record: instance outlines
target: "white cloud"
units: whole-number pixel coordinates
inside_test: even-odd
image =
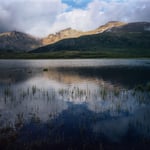
[[[93,29],[109,21],[115,20],[122,21],[130,22],[137,21],[150,21],[150,0],[112,0],[108,1],[104,0],[94,0],[87,5],[85,9],[77,8],[73,8],[67,12],[67,8],[71,8],[60,0],[4,0],[6,1],[0,0],[0,31],[17,30],[29,33],[37,36],[45,36],[50,33],[53,33],[57,31],[65,28],[70,27],[81,30],[88,30]]]
[[[88,30],[96,28],[101,25],[109,21],[123,21],[127,22],[140,21],[150,21],[150,15],[149,17],[150,11],[150,1],[146,0],[128,0],[121,2],[118,0],[107,1],[103,0],[95,0],[88,4],[88,5],[86,9],[73,9],[73,10],[69,12],[65,12],[58,15],[56,20],[54,24],[53,24],[51,28],[51,32],[60,30],[61,29],[66,27],[70,27],[81,30]]]
[[[0,31],[13,30],[17,30],[27,32],[36,35],[46,35],[48,31],[51,27],[51,23],[52,25],[54,23],[57,16],[57,15],[62,13],[66,10],[67,6],[66,4],[61,3],[61,1],[59,0],[8,0],[4,1],[0,0]]]

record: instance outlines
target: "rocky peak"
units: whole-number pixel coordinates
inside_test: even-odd
[[[69,28],[64,29],[58,32],[68,32],[73,30],[73,29],[69,27]]]
[[[81,32],[82,31],[77,31],[77,30],[70,28],[66,28],[68,29],[61,30],[61,31],[56,33],[56,35],[59,35],[63,37],[61,38],[66,37],[72,37],[73,35],[73,37],[80,34]]]
[[[104,25],[103,25],[98,28],[97,29],[98,34],[99,33],[103,32],[107,30],[109,30],[114,27],[119,27],[124,25],[127,23],[116,21],[111,21],[109,22]]]
[[[84,32],[80,31],[70,28],[65,28],[67,29],[64,29],[58,32],[55,33],[57,34],[53,34],[47,35],[49,36],[45,38],[44,37],[42,41],[44,45],[51,44],[63,39],[69,38],[73,38],[81,36],[83,33]]]

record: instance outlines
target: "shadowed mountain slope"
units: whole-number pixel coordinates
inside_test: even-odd
[[[0,51],[14,51],[12,52],[17,51],[21,52],[24,51],[29,51],[39,47],[42,45],[41,40],[27,34],[21,32],[13,31],[12,32],[8,32],[2,33],[0,35]]]

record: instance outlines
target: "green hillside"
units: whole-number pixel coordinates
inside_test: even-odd
[[[58,51],[80,51],[100,52],[111,53],[116,52],[114,53],[135,54],[150,55],[150,32],[122,32],[116,33],[111,32],[107,32],[103,33],[94,35],[84,36],[78,38],[74,38],[62,40],[54,44],[53,44],[39,48],[31,52],[34,53],[55,52]]]

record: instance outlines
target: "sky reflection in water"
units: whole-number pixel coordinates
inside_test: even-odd
[[[86,135],[93,136],[97,139],[103,138],[117,142],[123,139],[127,136],[128,137],[129,130],[133,130],[133,135],[143,138],[143,137],[150,138],[150,117],[148,116],[150,109],[149,100],[150,102],[150,94],[148,90],[144,91],[134,90],[134,86],[141,84],[145,87],[150,80],[150,60],[70,60],[62,60],[42,61],[44,60],[32,61],[19,60],[15,61],[10,60],[6,61],[0,61],[0,110],[0,131],[6,127],[10,127],[19,132],[20,137],[26,137],[25,130],[27,132],[32,129],[33,122],[37,124],[47,125],[51,126],[52,123],[54,127],[52,130],[57,130],[58,134],[63,132],[65,137],[66,138],[72,129],[78,132],[70,134],[75,138],[81,127],[86,131]],[[44,136],[55,137],[56,132],[51,131],[51,135],[43,134],[41,138]],[[32,135],[42,132],[49,130],[45,126],[44,129],[39,131],[39,129]],[[48,71],[43,71],[44,67],[48,69]],[[30,124],[30,129],[25,127]],[[62,130],[59,126],[63,126]],[[33,136],[30,140],[34,140]]]

